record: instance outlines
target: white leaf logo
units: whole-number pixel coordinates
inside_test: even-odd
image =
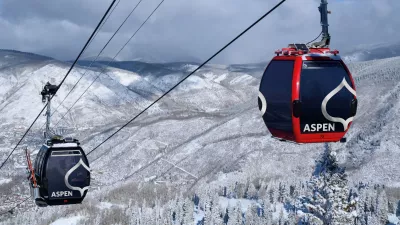
[[[90,168],[82,161],[82,157],[79,162],[68,171],[65,176],[65,182],[66,186],[72,190],[76,190],[80,192],[81,196],[82,197],[85,190],[88,190],[89,186],[87,186],[83,188],[71,186],[68,181],[68,179],[72,172],[74,171],[81,165],[88,171],[90,172]]]
[[[348,127],[348,124],[352,121],[354,117],[351,117],[346,120],[342,118],[338,117],[333,117],[328,114],[326,108],[326,106],[329,100],[336,94],[344,87],[349,91],[355,96],[356,96],[356,91],[353,89],[351,87],[346,81],[344,77],[343,79],[339,85],[326,96],[322,102],[321,109],[324,116],[327,120],[334,122],[340,122],[343,126],[346,131]]]
[[[262,117],[265,113],[267,108],[267,103],[265,98],[263,94],[259,91],[259,93],[258,97],[260,98],[261,102],[261,110],[260,110],[262,114]]]

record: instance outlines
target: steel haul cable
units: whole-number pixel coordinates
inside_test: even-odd
[[[58,91],[61,86],[64,82],[77,62],[80,57],[83,53],[87,47],[89,43],[95,34],[107,15],[117,0],[113,0],[107,10],[91,35],[84,46],[79,54],[71,66],[67,73],[62,80],[59,85],[58,88],[50,100],[53,98]],[[19,145],[30,130],[39,117],[47,106],[48,103],[46,103],[31,125],[29,127],[22,137],[7,157],[0,167],[0,169],[2,168]]]
[[[120,0],[118,0],[118,1],[115,6],[108,15],[104,21],[101,25],[96,33],[90,41],[88,45],[89,46],[95,38],[101,29],[108,20],[111,15],[114,11],[120,2]],[[52,112],[51,116],[53,116],[69,95],[76,86],[76,83],[71,89],[66,96],[56,108],[54,112]],[[79,82],[85,74],[86,73],[84,73],[77,82]],[[41,128],[42,129],[45,125],[47,123],[44,123]],[[91,65],[90,63],[89,67],[89,69]],[[92,61],[92,62],[93,63],[95,60]],[[97,57],[96,58],[97,60]]]
[[[87,154],[88,155],[94,151],[121,130],[138,117],[153,105],[170,92],[175,88],[181,83],[193,74],[211,60],[221,52],[235,41],[241,36],[249,30],[267,16],[276,9],[283,3],[287,0],[282,0],[269,11],[266,13],[255,22],[246,29],[221,49],[202,64],[193,71],[174,86],[161,96],[155,101],[143,110],[133,118],[115,132],[98,145]],[[26,198],[25,200],[18,204],[14,207],[12,209],[16,208],[17,206],[27,200]]]
[[[75,105],[82,97],[94,83],[99,77],[102,73],[103,74],[106,69],[110,63],[115,61],[115,59],[126,46],[131,40],[145,24],[151,17],[155,12],[161,5],[165,0],[162,0],[158,5],[146,19],[133,34],[128,40],[117,53],[113,58],[113,59],[106,64],[104,68],[96,77],[92,82],[78,98],[67,111],[55,124],[56,127],[64,118]]]
[[[162,95],[156,100],[144,109],[120,128],[103,141],[98,145],[90,151],[89,151],[87,155],[91,154],[94,151],[110,139],[116,134],[128,125],[146,111],[152,106],[160,100],[169,93],[197,71],[225,49],[254,26],[267,16],[277,8],[284,2],[287,0],[282,0],[270,10],[262,16],[255,22],[237,36],[232,40],[213,55],[203,63],[185,77],[175,85]]]
[[[82,75],[74,85],[68,93],[61,102],[56,108],[54,112],[53,112],[51,116],[52,116],[56,113],[58,109],[72,92],[77,85],[81,80],[88,70],[92,65],[98,58],[108,45],[118,32],[128,19],[136,9],[142,1],[143,0],[140,0],[131,11],[122,23],[114,33],[103,47],[96,57],[90,64],[86,69],[85,67],[85,71]],[[110,14],[111,15],[112,11]],[[42,126],[43,127],[45,124]]]

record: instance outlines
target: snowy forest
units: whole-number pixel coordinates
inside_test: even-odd
[[[298,145],[273,139],[264,124],[257,106],[258,87],[265,64],[239,65],[208,65],[140,119],[90,155],[91,182],[89,191],[82,204],[41,208],[36,207],[30,196],[27,180],[24,150],[18,149],[4,167],[0,182],[0,225],[36,224],[41,225],[88,225],[169,224],[174,225],[257,224],[285,225],[300,224],[400,225],[399,147],[400,123],[398,115],[400,108],[400,57],[382,59],[348,64],[355,79],[360,106],[352,128],[346,135],[347,143],[313,144]],[[197,66],[187,63],[157,64],[138,62],[125,62],[126,68],[108,67],[108,73],[95,81],[95,87],[87,93],[58,128],[66,134],[78,137],[86,152],[96,146],[149,103]],[[3,66],[0,72],[0,82],[6,91],[0,94],[4,99],[0,106],[10,108],[9,113],[0,113],[0,124],[0,150],[4,158],[31,123],[31,113],[26,108],[39,111],[42,106],[38,91],[50,79],[60,80],[67,67],[65,63],[55,60],[13,51],[0,50]],[[41,117],[21,147],[32,149],[32,160],[43,143],[41,126],[46,118]],[[53,103],[56,107],[87,68],[80,66],[73,73]],[[97,74],[98,67],[88,71],[77,91],[82,93]],[[69,108],[59,107],[62,113],[56,114],[54,122]],[[70,105],[76,100],[71,98],[65,104]]]
[[[96,200],[89,197],[84,204],[77,206],[68,206],[66,212],[50,214],[43,212],[48,219],[37,224],[48,224],[56,219],[69,215],[72,211],[81,211],[80,216],[72,217],[67,221],[75,219],[80,224],[90,225],[95,224],[130,224],[145,225],[158,224],[179,225],[190,224],[203,225],[207,224],[218,225],[265,224],[278,225],[301,224],[307,225],[322,224],[336,225],[343,224],[366,225],[399,224],[400,208],[400,189],[387,188],[383,185],[358,182],[354,184],[348,182],[345,168],[339,166],[335,152],[326,144],[326,149],[317,161],[314,172],[308,181],[295,183],[279,182],[269,182],[263,178],[232,183],[231,185],[216,188],[208,187],[203,187],[201,192],[176,194],[177,190],[167,185],[157,185],[153,183],[148,183],[141,187],[133,183],[122,186],[107,193],[100,199]],[[29,213],[30,217],[19,217],[8,224],[36,224],[37,220],[35,209]],[[108,204],[99,204],[100,201],[108,201]]]

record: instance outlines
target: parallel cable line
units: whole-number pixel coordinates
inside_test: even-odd
[[[110,5],[109,7],[96,27],[89,38],[79,54],[62,80],[59,85],[58,88],[55,93],[50,99],[51,100],[55,95],[58,91],[61,86],[64,82],[79,59],[87,47],[89,43],[109,12],[113,6],[116,1],[117,0],[113,0]],[[19,145],[30,130],[37,120],[47,106],[48,102],[47,102],[42,109],[33,122],[29,127],[13,149],[9,154],[5,160],[0,167],[0,169],[2,168]]]
[[[98,34],[104,25],[108,20],[111,15],[114,11],[120,2],[120,0],[118,0],[118,1],[115,6],[108,15],[105,19],[104,21],[99,28],[93,37],[90,41],[88,45],[89,46]],[[52,116],[56,113],[58,109],[63,103],[72,91],[76,86],[76,83],[68,93],[66,96],[56,108],[54,112],[52,112],[51,116]],[[79,82],[85,74],[86,72],[80,77],[81,78],[77,81]],[[41,129],[46,125],[46,121],[42,126]],[[93,63],[95,60],[92,61],[92,62]],[[89,69],[91,65],[92,64],[90,64]],[[96,58],[97,60],[97,57]]]
[[[104,73],[109,65],[111,63],[115,61],[115,59],[126,46],[131,40],[140,30],[146,23],[165,0],[162,0],[158,5],[146,19],[122,47],[113,58],[113,59],[106,64],[103,69],[96,77],[92,82],[79,97],[72,105],[67,111],[55,124],[56,127],[64,118],[88,90],[100,76],[100,75]]]
[[[98,58],[100,56],[111,41],[119,31],[121,28],[132,14],[142,1],[143,0],[140,0],[136,5],[131,11],[122,23],[114,33],[103,47],[94,60],[92,60],[90,64],[86,69],[85,67],[85,71],[72,88],[64,98],[61,102],[56,108],[54,112],[53,112],[51,116],[52,116],[56,113],[58,109],[64,102],[84,76],[88,71],[88,69],[92,67],[92,65]],[[45,124],[45,122],[43,126],[42,124],[42,128]]]
[[[287,0],[282,0],[270,10],[262,16],[256,21],[237,36],[232,40],[213,55],[203,63],[185,77],[175,85],[162,95],[156,100],[144,109],[138,114],[121,127],[98,145],[90,151],[89,151],[87,155],[91,154],[91,153],[97,149],[103,144],[113,137],[116,134],[132,122],[142,114],[148,110],[148,109],[160,100],[178,86],[202,67],[210,61],[230,45],[254,26],[267,16],[276,9],[284,2]]]
[[[276,9],[283,3],[287,0],[282,0],[270,10],[261,17],[255,22],[251,25],[222,48],[207,60],[184,78],[174,86],[166,92],[151,104],[134,117],[124,125],[111,135],[98,145],[90,151],[87,155],[91,154],[94,151],[120,131],[146,111],[152,106],[160,100],[174,89],[185,80],[195,73],[197,71],[225,49],[240,37],[254,26],[271,13]],[[14,207],[11,210],[15,208],[19,205],[26,201],[28,198],[18,204]],[[164,0],[157,6],[156,10],[159,7]]]

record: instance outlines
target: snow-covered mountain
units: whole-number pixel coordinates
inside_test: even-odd
[[[136,120],[95,151],[89,156],[90,166],[94,172],[88,199],[96,199],[104,211],[126,206],[117,204],[118,200],[140,195],[146,185],[154,184],[154,190],[166,184],[173,195],[180,192],[191,193],[211,187],[230,186],[236,182],[245,183],[249,180],[263,179],[270,182],[285,182],[294,183],[308,180],[314,170],[315,161],[325,148],[323,144],[294,145],[272,139],[262,120],[257,104],[258,87],[265,64],[243,65],[208,65],[192,76]],[[81,75],[85,74],[79,84],[51,120],[56,123],[60,118],[101,71],[105,71],[59,125],[57,130],[67,136],[73,136],[81,141],[82,147],[88,152],[199,65],[195,63],[175,63],[113,62],[107,67],[108,62],[101,62],[87,70],[90,61],[82,61],[71,73],[52,102],[53,108],[57,107]],[[400,56],[366,62],[355,62],[348,65],[355,78],[359,103],[358,113],[347,136],[348,143],[332,143],[331,147],[337,154],[340,165],[346,167],[350,182],[357,183],[361,181],[381,184],[398,191],[400,187],[400,165],[397,160],[400,150],[400,100]],[[39,93],[46,81],[58,84],[69,68],[70,64],[40,56],[5,50],[0,50],[0,159],[2,162],[43,107]],[[43,141],[41,128],[44,123],[44,116],[40,118],[0,173],[1,211],[11,207],[22,198],[29,195],[25,172],[25,160],[22,147],[26,146],[33,151],[32,159]],[[78,210],[91,210],[89,200],[84,205],[35,209],[30,201],[20,206],[14,219],[7,220],[4,224],[17,223],[25,217],[33,222],[57,220],[50,214],[80,215]],[[30,218],[34,215],[41,215],[42,219]],[[154,196],[146,197],[147,201],[154,200]]]
[[[384,43],[375,44],[361,45],[357,46],[352,49],[350,49],[347,51],[343,51],[343,59],[348,62],[355,62],[371,60],[388,58],[393,57],[400,56],[400,44],[399,42],[395,43],[388,43],[384,42]]]

